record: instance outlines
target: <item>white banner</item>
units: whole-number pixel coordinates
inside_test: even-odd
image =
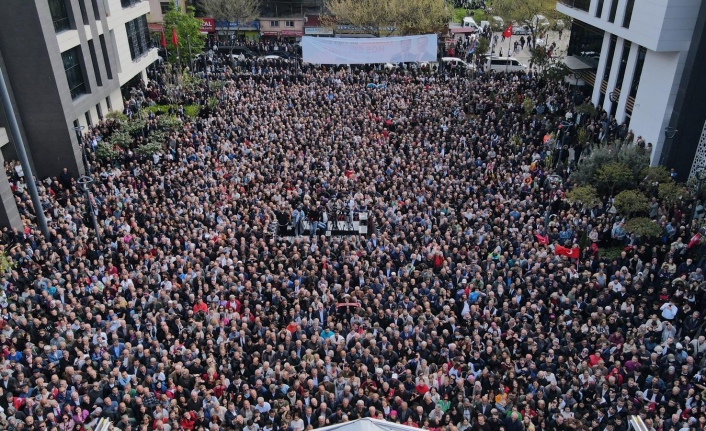
[[[303,61],[312,64],[364,64],[414,62],[433,62],[437,60],[437,34],[426,35],[378,38],[323,38],[304,36],[301,43],[303,54]]]

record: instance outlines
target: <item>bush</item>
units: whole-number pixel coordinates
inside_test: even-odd
[[[201,108],[197,105],[185,105],[184,108],[185,115],[191,118],[197,118],[199,113],[200,109]]]
[[[622,190],[631,187],[633,182],[633,176],[630,167],[620,162],[610,162],[599,167],[596,173],[595,181],[597,188],[609,193],[612,194],[618,190]]]
[[[664,201],[667,206],[670,207],[679,202],[684,198],[690,195],[688,189],[682,184],[677,183],[671,179],[668,181],[659,183],[658,190],[658,195],[660,199]]]
[[[646,187],[650,187],[654,183],[663,183],[667,182],[672,181],[669,171],[663,166],[651,166],[644,169],[641,174],[642,179],[641,186]]]
[[[116,121],[120,123],[124,123],[128,121],[128,117],[126,115],[119,111],[111,111],[106,114],[106,119]]]
[[[632,172],[633,178],[636,184],[640,184],[642,172],[648,167],[650,162],[649,157],[642,149],[634,145],[621,145],[617,154],[617,160],[624,165],[628,167]]]
[[[95,152],[96,156],[99,160],[107,161],[111,161],[118,157],[119,153],[112,144],[104,141],[99,143],[97,147]]]
[[[133,142],[133,137],[126,132],[122,130],[118,130],[110,136],[109,141],[112,145],[123,148],[129,148]]]
[[[566,195],[566,199],[571,203],[580,203],[584,207],[590,208],[594,206],[600,202],[596,190],[593,186],[587,185],[589,186],[582,186],[576,187],[569,191]]]
[[[661,232],[660,226],[654,221],[646,217],[638,217],[627,221],[624,226],[625,231],[643,238],[655,238],[659,236]]]
[[[149,142],[149,143],[138,146],[135,151],[138,155],[145,157],[150,157],[154,154],[162,150],[162,144],[155,142]]]
[[[614,204],[619,213],[623,215],[632,216],[639,213],[646,212],[648,209],[649,202],[646,196],[642,193],[636,190],[625,190],[616,195]]]
[[[177,117],[173,116],[161,115],[163,116],[158,117],[157,122],[160,128],[164,130],[173,130],[177,128],[181,125],[181,121]]]

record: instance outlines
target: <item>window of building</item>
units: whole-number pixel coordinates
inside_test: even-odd
[[[294,27],[294,21],[285,21],[285,26],[288,27]]]
[[[646,48],[639,46],[636,63],[630,90],[629,97],[635,98],[639,87],[641,75],[643,68],[646,55]]]
[[[160,2],[160,4],[161,14],[164,15],[173,7],[173,3],[169,2]]]
[[[85,114],[85,118],[87,125],[91,126],[93,125],[92,120],[90,113],[90,111],[87,111]]]
[[[99,41],[105,68],[108,79],[113,79],[112,71],[109,59],[108,51],[107,50],[107,46],[104,35],[99,35]]]
[[[88,40],[89,54],[90,54],[92,66],[94,73],[97,85],[102,86],[103,85],[97,57],[93,40]]]
[[[123,8],[131,7],[141,2],[143,0],[121,0],[121,4]]]
[[[68,9],[67,10],[66,0],[48,0],[49,7],[54,27],[56,32],[59,33],[71,29],[71,22],[69,18]]]
[[[86,93],[87,91],[82,63],[82,54],[80,46],[74,48],[62,53],[62,60],[71,96],[74,99]]]
[[[126,28],[129,46],[132,60],[135,60],[144,55],[149,51],[149,45],[148,30],[146,17],[145,15],[128,22],[125,24]]]
[[[604,5],[604,0],[598,0],[597,4],[596,15],[597,18],[601,18]]]
[[[627,0],[626,3],[625,15],[624,16],[622,25],[625,29],[630,27],[631,18],[632,16],[635,3],[635,0]]]
[[[94,17],[96,20],[100,20],[100,11],[99,9],[97,0],[91,0],[91,5],[92,3]]]
[[[88,19],[88,15],[86,7],[85,0],[78,0],[80,12],[81,13],[82,21],[84,25],[88,25],[89,23]]]
[[[609,22],[614,23],[615,21],[616,16],[619,2],[619,0],[611,0],[611,5],[608,20]]]
[[[97,115],[99,120],[103,120],[103,115],[101,105],[102,104],[98,103],[95,108],[96,108]]]
[[[625,40],[623,44],[623,48],[618,76],[616,83],[616,88],[621,89],[623,83],[627,65],[629,54],[631,47],[631,42],[626,40]]]
[[[109,95],[105,100],[106,102],[106,106],[109,111],[112,111],[112,105],[111,100]]]
[[[617,42],[617,37],[614,35],[612,35],[610,41],[608,53],[606,61],[605,69],[601,81],[597,78],[596,85],[601,85],[601,96],[599,101],[599,105],[602,105],[605,99],[612,89],[608,89],[607,86],[611,71]]]
[[[279,21],[270,21],[270,26],[273,27],[279,27]]]

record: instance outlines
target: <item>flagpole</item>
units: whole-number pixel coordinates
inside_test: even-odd
[[[510,57],[511,41],[512,31],[510,35],[508,38],[508,47],[507,56],[508,60]],[[508,62],[506,59],[506,69],[505,71],[507,74],[508,70]]]

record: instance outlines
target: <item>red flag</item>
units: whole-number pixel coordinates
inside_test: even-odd
[[[701,236],[701,235],[698,231],[691,239],[689,243],[688,244],[687,249],[689,249],[700,242]]]
[[[549,241],[548,236],[543,236],[539,234],[535,234],[535,236],[538,241],[541,245],[548,245],[549,243]]]
[[[510,38],[512,35],[512,24],[509,24],[509,25],[503,33],[502,36],[505,38]]]
[[[569,248],[558,245],[555,248],[555,254],[557,255],[566,256],[573,259],[578,259],[580,255],[580,251],[579,251],[578,247],[575,247]]]
[[[172,43],[175,47],[178,46],[178,39],[176,29],[174,26],[172,29]]]
[[[160,45],[164,48],[166,48],[167,44],[165,36],[163,29],[161,33]]]

